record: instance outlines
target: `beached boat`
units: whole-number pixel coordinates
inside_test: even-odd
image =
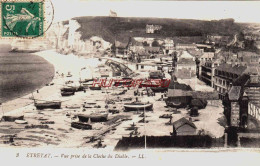
[[[90,86],[89,89],[92,90],[101,90],[101,86]]]
[[[13,122],[17,120],[23,120],[24,119],[24,115],[3,115],[2,118],[3,121]]]
[[[44,101],[46,102],[41,102],[39,103],[35,102],[35,107],[38,109],[44,109],[48,108],[59,109],[61,108],[61,101]]]
[[[67,87],[62,87],[60,90],[64,92],[74,92],[78,89],[75,87],[69,86]]]
[[[139,111],[137,110],[141,111],[145,110],[147,111],[152,110],[153,106],[153,104],[151,103],[147,103],[135,102],[131,102],[133,103],[128,103],[124,104],[125,112],[132,111]]]
[[[14,122],[17,124],[27,124],[28,122],[24,120],[15,120]]]
[[[165,100],[167,106],[175,108],[179,108],[184,107],[184,106],[186,103],[183,104],[183,102],[179,101],[180,96],[178,99],[177,96],[174,100],[174,98],[168,99]]]
[[[93,129],[92,128],[92,125],[86,123],[78,122],[71,122],[71,127],[78,129],[89,130]]]
[[[64,96],[70,96],[75,94],[75,92],[73,92],[61,91],[61,95]]]
[[[87,83],[91,81],[93,82],[95,80],[92,78],[90,79],[85,79],[78,82],[83,83]]]
[[[107,121],[108,117],[108,114],[106,113],[92,113],[90,114],[79,114],[77,115],[79,119],[80,122],[88,122],[90,120],[92,122],[103,122]]]
[[[164,92],[168,91],[168,87],[151,87],[151,90],[156,93],[157,92]]]

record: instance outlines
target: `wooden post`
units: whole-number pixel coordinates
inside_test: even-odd
[[[224,147],[227,148],[228,144],[227,145],[228,138],[228,134],[227,133],[223,134],[225,135],[224,139],[225,139]]]
[[[238,136],[237,145],[237,147],[241,147],[240,138],[240,136]]]

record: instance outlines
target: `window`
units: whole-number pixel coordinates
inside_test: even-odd
[[[141,65],[141,69],[144,69],[144,67],[145,66]]]

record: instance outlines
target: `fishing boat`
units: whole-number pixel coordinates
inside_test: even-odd
[[[60,90],[64,92],[74,92],[78,89],[76,87],[68,86],[64,87],[63,86]]]
[[[153,106],[153,104],[151,103],[147,103],[135,102],[131,102],[133,103],[128,103],[124,104],[125,112],[132,111],[144,110],[149,111],[147,110],[152,110]]]
[[[13,122],[17,120],[23,120],[24,119],[24,115],[3,115],[2,118],[3,121]]]
[[[79,114],[77,115],[79,119],[80,122],[88,122],[90,120],[92,122],[103,122],[107,121],[108,117],[108,114],[106,113],[92,113],[90,114]]]
[[[70,96],[75,94],[75,92],[73,92],[61,91],[61,95],[64,96]]]
[[[93,129],[92,128],[92,125],[86,123],[78,122],[71,122],[71,127],[78,129],[89,130]]]
[[[168,87],[162,87],[158,86],[160,87],[151,87],[151,90],[156,93],[157,92],[164,92],[168,91]]]
[[[175,99],[174,101],[173,97],[171,100],[167,99],[165,101],[167,106],[175,108],[179,108],[183,107],[183,103],[180,101],[177,100],[179,99]]]
[[[101,86],[90,86],[89,89],[92,90],[101,90]]]
[[[92,78],[90,79],[85,79],[80,81],[80,83],[87,83],[91,81],[93,82],[95,80]]]
[[[41,102],[35,102],[35,104],[34,104],[37,109],[47,109],[45,108],[60,109],[61,107],[61,101],[45,101]]]

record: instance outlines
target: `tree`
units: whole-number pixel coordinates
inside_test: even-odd
[[[158,41],[156,40],[155,39],[152,43],[152,47],[159,47],[160,46]]]
[[[144,40],[143,45],[144,46],[149,46],[149,45],[146,40],[145,42]]]

